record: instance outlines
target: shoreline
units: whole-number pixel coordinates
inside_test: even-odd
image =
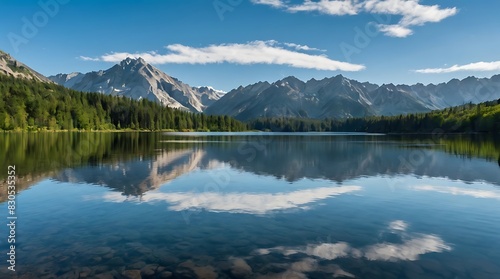
[[[251,132],[280,133],[284,133],[281,131],[266,131],[256,130],[234,131],[221,131],[199,130],[185,130],[187,129],[179,130],[174,129],[154,130],[84,130],[45,130],[0,130],[0,133],[6,134],[9,133],[131,133],[129,132],[146,133],[171,132],[180,133],[246,133]],[[301,132],[298,131],[294,132],[285,132],[288,133],[295,134],[306,133],[355,133],[376,134],[380,134],[390,136],[415,135],[424,135],[428,136],[437,135],[491,135],[493,136],[500,135],[500,131],[494,132],[441,132],[437,133],[427,132],[390,132],[386,133],[380,132],[371,132],[349,131],[309,131]]]

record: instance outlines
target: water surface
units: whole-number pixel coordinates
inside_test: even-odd
[[[299,133],[56,133],[52,134],[0,134],[0,156],[2,170],[14,163],[18,170],[17,214],[18,218],[16,276],[24,278],[122,278],[122,274],[147,278],[333,278],[500,278],[500,147],[497,140],[482,137],[437,135],[424,137],[409,137],[367,134]],[[5,175],[3,176],[0,212],[7,216]],[[6,238],[2,237],[2,256],[7,252]],[[1,275],[11,276],[5,265]],[[8,236],[4,226],[0,231],[2,236]]]

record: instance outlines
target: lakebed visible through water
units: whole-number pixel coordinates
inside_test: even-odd
[[[336,133],[45,133],[23,134],[0,134],[0,155],[2,172],[6,173],[9,165],[16,165],[16,273],[8,270],[8,226],[1,226],[2,278],[169,278],[414,278],[500,278],[500,144],[498,140],[476,136],[442,135],[413,137],[366,134]],[[6,223],[8,214],[7,175],[1,177],[0,211]]]

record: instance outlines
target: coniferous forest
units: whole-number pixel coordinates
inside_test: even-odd
[[[292,132],[326,131],[339,132],[363,132],[386,133],[431,133],[435,132],[448,133],[496,133],[500,132],[500,99],[479,104],[469,104],[426,113],[411,114],[394,116],[375,116],[362,118],[336,119],[329,119],[319,120],[299,118],[263,118],[254,120],[249,123],[250,127],[257,130],[262,130]]]
[[[144,130],[166,130],[223,131],[239,131],[246,130],[247,125],[228,116],[210,116],[169,108],[145,99],[139,101],[126,98],[95,93],[84,93],[65,88],[59,85],[0,75],[0,130],[18,130],[22,131],[43,130],[112,130],[121,129]]]

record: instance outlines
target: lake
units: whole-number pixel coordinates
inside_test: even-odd
[[[0,134],[1,192],[0,214],[8,225],[7,169],[9,165],[16,165],[16,272],[8,271],[9,226],[0,225],[1,264],[0,278],[370,278],[500,278],[500,140],[481,136],[450,135],[406,136],[341,133],[52,133],[22,134]]]

